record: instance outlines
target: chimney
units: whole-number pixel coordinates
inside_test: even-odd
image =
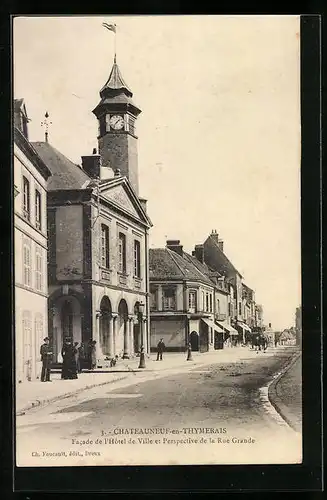
[[[88,156],[83,156],[81,157],[82,161],[82,167],[85,172],[92,178],[100,178],[101,159],[100,155],[96,153],[96,149],[94,148],[93,150],[93,154]]]
[[[212,231],[211,235],[210,235],[213,240],[214,238],[214,241],[218,243],[218,238],[219,236],[216,230],[212,230]]]
[[[223,240],[218,239],[218,246],[219,248],[223,253],[224,249],[224,244]]]
[[[197,259],[199,262],[204,263],[204,245],[202,244],[199,244],[195,245],[194,255]]]
[[[180,243],[180,240],[167,240],[166,243],[166,248],[167,248],[177,253],[182,256],[183,256],[183,247]]]

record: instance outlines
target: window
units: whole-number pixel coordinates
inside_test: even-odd
[[[189,301],[188,308],[191,312],[195,312],[196,311],[196,307],[197,297],[196,291],[189,291]]]
[[[239,304],[239,315],[242,315],[242,305],[240,301]]]
[[[126,237],[124,233],[119,233],[119,272],[124,273],[126,273]]]
[[[109,227],[103,224],[101,226],[101,266],[105,268],[109,269],[110,262],[109,261]]]
[[[30,241],[26,239],[25,239],[23,243],[23,284],[27,286],[31,286],[31,248]]]
[[[36,246],[35,263],[36,261],[35,270],[35,286],[38,291],[42,291],[43,282],[42,277],[42,266],[43,262],[42,255],[42,248],[38,245]]]
[[[135,135],[135,119],[133,117],[129,116],[129,132],[133,135]]]
[[[165,288],[167,289],[163,289],[163,310],[176,310],[176,292],[174,288]]]
[[[233,315],[232,307],[232,303],[229,302],[228,304],[229,316],[232,317]]]
[[[206,298],[205,311],[209,311],[209,295],[210,294],[206,293]]]
[[[35,224],[37,229],[41,230],[41,193],[37,190],[35,190]]]
[[[212,294],[209,295],[210,305],[210,312],[213,312],[213,305]]]
[[[204,312],[205,308],[205,296],[203,291],[202,293],[202,309]]]
[[[30,184],[27,178],[23,176],[23,216],[28,220],[30,220]]]
[[[150,287],[150,309],[152,310],[156,310],[158,309],[157,304],[157,288],[155,287]]]
[[[134,276],[140,278],[141,276],[140,256],[140,243],[138,240],[134,240]]]
[[[218,298],[216,301],[216,312],[219,317],[220,314],[220,301]]]

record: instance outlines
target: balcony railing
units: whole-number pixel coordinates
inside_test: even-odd
[[[215,319],[218,321],[225,321],[227,318],[227,314],[223,313],[225,314],[221,313],[216,313],[215,315]]]

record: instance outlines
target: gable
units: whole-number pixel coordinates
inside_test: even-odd
[[[128,194],[122,184],[117,186],[109,187],[106,191],[101,192],[101,196],[106,199],[114,203],[131,214],[140,219],[140,214],[136,209]]]

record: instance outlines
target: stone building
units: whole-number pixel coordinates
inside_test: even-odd
[[[150,249],[149,254],[150,278],[151,339],[151,350],[155,350],[159,339],[163,338],[167,351],[184,351],[189,341],[192,346],[192,350],[204,352],[215,348],[219,342],[218,337],[223,335],[223,329],[215,323],[215,289],[214,284],[208,276],[206,268],[194,257],[184,252],[179,240],[168,240],[165,248]]]
[[[141,343],[149,351],[148,250],[149,230],[152,224],[146,212],[146,200],[138,196],[138,177],[136,120],[141,111],[132,101],[133,94],[124,81],[115,59],[107,82],[100,92],[100,102],[93,111],[98,121],[98,152],[94,149],[93,154],[82,156],[81,166],[72,162],[48,142],[33,143],[35,148],[52,173],[48,188],[49,282],[49,335],[52,339],[55,363],[61,363],[61,349],[64,338],[69,337],[74,341],[86,343],[92,339],[97,341],[97,366],[104,366],[116,355],[127,358],[140,351]],[[139,314],[139,303],[144,303],[144,317]]]
[[[14,143],[13,150],[14,184],[14,238],[15,328],[16,377],[18,382],[39,378],[41,370],[40,355],[40,347],[47,332],[47,180],[51,174],[47,167],[28,140],[28,117],[23,99],[16,99],[14,103]]]

